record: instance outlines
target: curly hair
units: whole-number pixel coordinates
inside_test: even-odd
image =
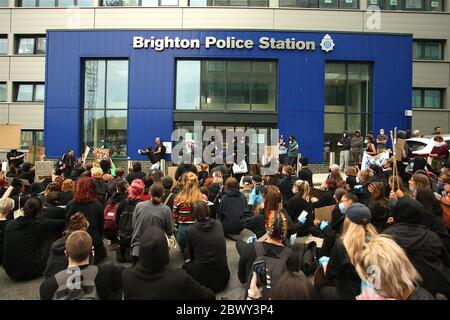
[[[83,231],[87,231],[89,227],[89,223],[87,219],[83,213],[79,211],[70,217],[67,227],[64,232],[64,235],[67,236],[76,231],[82,230]]]
[[[74,198],[73,196],[74,201],[79,202],[86,203],[95,202],[97,199],[97,194],[94,183],[93,182],[91,178],[87,177],[83,177],[78,180],[77,181],[75,189]]]

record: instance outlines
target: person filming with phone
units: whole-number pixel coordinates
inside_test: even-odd
[[[287,271],[295,272],[299,270],[299,260],[296,253],[283,245],[285,239],[287,234],[288,222],[286,216],[279,211],[271,211],[267,213],[266,224],[266,228],[267,234],[253,243],[249,243],[244,249],[240,257],[238,271],[238,277],[241,283],[246,283],[246,289],[250,289],[250,283],[254,271],[257,275],[259,280],[257,280],[257,286],[263,289],[254,294],[253,290],[246,291],[246,298],[255,299],[269,299],[271,292],[271,288],[276,285],[279,278]]]

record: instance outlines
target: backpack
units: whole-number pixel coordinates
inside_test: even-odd
[[[55,276],[58,287],[53,296],[53,300],[100,300],[96,289],[95,280],[98,273],[98,267],[90,264],[87,268],[83,269],[76,267],[66,269],[59,272]]]
[[[317,257],[317,243],[313,241],[306,244],[304,243],[295,244],[291,249],[298,254],[299,262],[300,269],[306,276],[313,275],[319,266],[319,263]]]
[[[131,244],[133,229],[132,223],[133,219],[133,215],[136,204],[130,204],[129,198],[127,201],[127,205],[123,213],[121,214],[119,223],[118,228],[118,234],[119,244],[123,246],[130,246]]]
[[[118,228],[116,218],[117,220],[117,211],[119,204],[119,202],[115,202],[117,203],[113,203],[107,204],[104,210],[104,227],[103,231],[104,231],[105,238],[108,238],[108,236],[114,236],[117,232]]]
[[[161,149],[160,154],[161,158],[164,158],[166,154],[166,148],[164,144],[161,144]]]
[[[271,294],[271,289],[275,286],[277,282],[281,277],[287,270],[286,264],[288,260],[292,253],[292,251],[290,248],[284,247],[282,251],[276,256],[272,256],[266,255],[262,242],[254,242],[254,245],[256,253],[256,257],[255,262],[261,261],[265,261],[268,276],[270,274],[270,287],[268,284],[263,290],[263,295],[262,299],[266,300],[270,298]],[[249,277],[247,285],[248,290],[252,276],[252,272]]]

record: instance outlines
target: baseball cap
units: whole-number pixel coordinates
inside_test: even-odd
[[[252,182],[252,177],[250,176],[244,176],[243,179],[243,185],[250,185],[254,182]]]
[[[345,214],[349,220],[357,224],[361,225],[365,225],[370,223],[371,217],[371,213],[369,208],[364,205],[360,203],[354,203],[346,210]]]

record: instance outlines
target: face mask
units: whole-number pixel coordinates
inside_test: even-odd
[[[435,142],[435,146],[438,147],[440,147],[444,144],[440,142],[439,142]]]
[[[415,188],[410,186],[409,188],[410,192],[414,192],[415,190]]]
[[[384,131],[380,131],[380,135],[384,135]]]
[[[344,214],[347,210],[347,209],[344,204],[345,203],[339,203],[339,208],[341,212],[342,213]]]
[[[365,138],[364,143],[367,144],[368,142],[367,138],[366,140]]]
[[[356,180],[356,182],[359,183],[360,181],[359,177],[357,175]]]
[[[348,135],[344,133],[343,136],[344,138]]]

